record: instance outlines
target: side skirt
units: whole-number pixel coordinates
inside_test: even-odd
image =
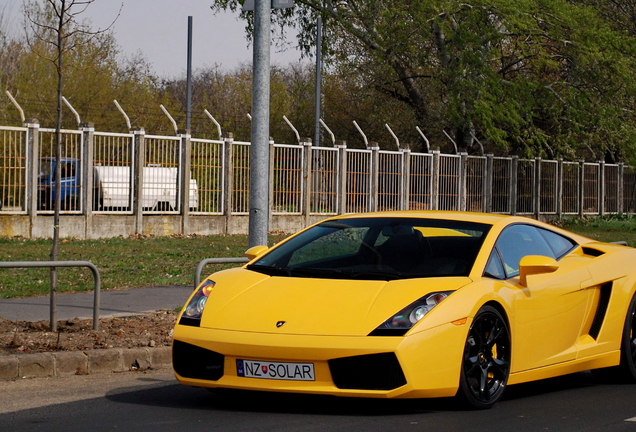
[[[620,350],[616,350],[611,352],[548,366],[536,369],[512,373],[509,378],[508,385],[516,384],[539,380],[588,370],[614,366],[618,365],[620,361]]]

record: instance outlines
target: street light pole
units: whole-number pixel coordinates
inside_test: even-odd
[[[321,100],[321,86],[322,76],[321,71],[322,67],[322,20],[319,15],[316,25],[316,59],[315,82],[315,131],[313,143],[318,147],[320,144],[320,136]]]
[[[269,105],[270,83],[270,27],[271,5],[270,0],[255,0],[254,15],[253,75],[251,138],[250,155],[250,205],[248,243],[250,247],[261,245],[268,245],[269,170],[269,121],[270,109]]]

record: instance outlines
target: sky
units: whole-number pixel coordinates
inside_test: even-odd
[[[252,63],[252,47],[248,43],[245,33],[245,23],[238,18],[239,13],[223,12],[215,14],[210,7],[214,0],[95,0],[80,17],[90,19],[93,24],[93,29],[104,28],[117,18],[112,28],[119,47],[126,57],[140,52],[151,65],[156,74],[165,78],[185,77],[187,65],[187,38],[188,16],[193,16],[193,34],[192,63],[193,69],[208,67],[218,64],[229,71],[243,63]],[[0,0],[0,13],[4,10],[5,17],[13,28],[17,28],[21,22],[21,12],[22,0]],[[270,51],[271,63],[283,66],[300,60],[300,53],[292,47],[283,52],[278,52],[274,46]],[[116,17],[123,2],[120,18]]]

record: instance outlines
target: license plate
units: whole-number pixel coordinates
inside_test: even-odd
[[[237,376],[244,377],[277,380],[308,381],[315,381],[314,365],[311,363],[296,363],[257,361],[236,359]]]

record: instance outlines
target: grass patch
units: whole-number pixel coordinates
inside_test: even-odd
[[[597,216],[578,218],[568,218],[563,220],[560,224],[563,228],[578,234],[597,240],[606,242],[625,241],[632,247],[636,247],[636,216],[632,215],[607,215],[601,217]]]
[[[102,289],[112,289],[151,286],[180,285],[189,285],[193,283],[196,266],[202,259],[216,257],[242,257],[248,246],[248,238],[244,235],[222,236],[166,237],[136,238],[117,238],[93,240],[64,239],[60,245],[59,260],[70,261],[91,261],[98,267],[102,281]],[[42,295],[49,294],[49,269],[0,269],[0,298]],[[48,261],[52,240],[0,239],[0,259],[4,261]],[[93,289],[93,277],[89,269],[58,268],[58,292],[79,291],[87,291]],[[230,264],[222,265],[207,265],[203,271],[203,276],[218,270],[236,265]],[[271,244],[281,240],[285,236],[274,236],[269,239]]]

